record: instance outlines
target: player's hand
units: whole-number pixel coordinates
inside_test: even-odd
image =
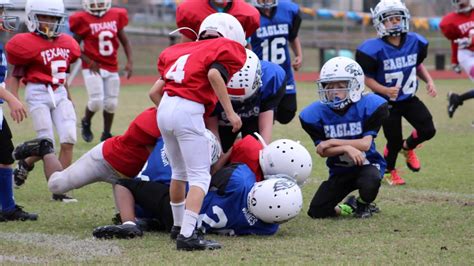
[[[300,67],[301,69],[302,63],[302,58],[301,56],[297,56],[293,59],[292,66],[295,71],[299,71]]]
[[[89,63],[89,69],[92,75],[93,74],[100,75],[100,66],[98,62],[91,60]]]
[[[465,49],[471,46],[472,42],[472,38],[470,37],[463,37],[465,38],[460,38],[453,41],[458,44],[458,48],[461,49]]]
[[[462,70],[462,69],[459,64],[452,64],[451,67],[453,71],[459,74],[461,74]]]
[[[437,91],[434,83],[430,82],[428,82],[426,88],[429,96],[430,95],[432,97],[436,97],[437,95]]]
[[[386,90],[385,94],[391,99],[389,100],[395,100],[397,99],[400,88],[395,86],[393,87],[387,87]]]
[[[325,150],[329,148],[334,146],[333,144],[332,146],[331,138],[330,140],[322,141],[317,145],[316,151],[319,155],[323,157],[324,153]]]
[[[351,146],[347,146],[346,149],[346,153],[349,158],[353,161],[355,165],[361,166],[363,165],[366,158],[365,157],[364,153],[357,149]]]
[[[15,98],[13,100],[8,102],[9,108],[11,112],[10,114],[12,118],[15,122],[20,123],[23,119],[27,117],[27,113],[26,110],[21,102]]]
[[[242,126],[242,122],[240,116],[239,116],[234,112],[231,113],[231,114],[227,116],[228,119],[232,126],[232,132],[234,133],[238,131],[241,127]]]
[[[127,80],[128,79],[132,76],[133,72],[133,63],[131,62],[127,62],[127,63],[124,70]]]

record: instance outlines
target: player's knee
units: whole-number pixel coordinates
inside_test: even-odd
[[[115,98],[111,98],[105,99],[104,104],[104,110],[109,113],[115,113],[116,109],[118,105],[118,98],[114,97]]]
[[[432,139],[435,135],[436,133],[436,129],[433,127],[429,128],[426,132],[423,133],[425,141],[426,140]]]
[[[204,194],[207,194],[209,188],[210,182],[210,176],[205,177],[203,176],[202,176],[198,178],[189,177],[189,186],[195,186],[200,188],[203,190]]]
[[[474,66],[472,66],[469,72],[469,76],[471,80],[474,80]]]
[[[56,194],[63,194],[69,191],[70,189],[68,188],[66,176],[61,172],[54,172],[50,177],[48,181],[48,188],[51,193]]]
[[[76,131],[75,122],[70,122],[69,125],[64,127],[60,133],[59,131],[59,142],[62,144],[70,144],[74,145],[77,141],[77,135]]]
[[[88,109],[93,112],[97,112],[103,109],[104,107],[103,100],[101,99],[90,99],[88,102]]]
[[[334,207],[330,208],[327,208],[323,206],[315,206],[311,205],[308,210],[307,212],[308,216],[309,216],[314,219],[321,219],[335,216],[335,212]]]

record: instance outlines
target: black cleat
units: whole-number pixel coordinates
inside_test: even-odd
[[[177,250],[193,251],[194,250],[209,250],[220,249],[221,245],[217,242],[212,240],[207,240],[200,236],[195,232],[191,235],[191,236],[187,238],[180,234],[176,237]]]
[[[52,198],[50,198],[54,201],[57,201],[67,203],[73,203],[78,202],[78,200],[65,194],[52,194]]]
[[[141,237],[143,235],[143,231],[140,228],[140,227],[134,224],[124,224],[120,225],[110,225],[98,227],[94,229],[93,234],[94,237],[102,239],[110,239],[114,238],[125,239],[129,239],[137,237]]]
[[[31,221],[35,221],[38,219],[38,215],[33,213],[29,213],[23,210],[23,206],[15,205],[15,209],[11,211],[7,212],[1,212],[0,215],[0,222],[13,221],[19,221],[17,220],[23,221],[27,221],[27,220]]]
[[[372,217],[372,213],[371,211],[370,204],[363,203],[358,200],[356,202],[357,206],[354,216],[357,218],[368,218]]]
[[[369,206],[369,210],[370,208],[371,213],[380,213],[381,211],[379,207],[374,203],[370,203]]]
[[[181,227],[179,226],[175,226],[173,225],[170,232],[170,237],[172,240],[176,240],[178,235],[180,234]]]
[[[460,97],[458,94],[451,92],[449,92],[448,95],[448,114],[449,118],[452,118],[454,114],[454,113],[458,107],[458,106],[462,105],[462,100],[461,102]]]
[[[15,186],[18,188],[23,185],[27,178],[30,171],[32,171],[34,167],[34,165],[29,166],[26,162],[25,160],[19,160],[17,166],[14,170],[13,173]]]
[[[41,138],[37,139],[34,139],[23,143],[18,145],[13,152],[12,155],[15,160],[23,160],[31,156],[37,156],[42,157],[47,154],[54,153],[54,145],[51,139],[45,138]]]
[[[100,139],[102,141],[100,142],[107,140],[107,139],[112,137],[111,133],[107,132],[103,132]]]
[[[91,124],[90,122],[86,122],[83,117],[83,119],[81,121],[81,133],[82,137],[85,142],[90,142],[92,141],[94,137],[92,132],[91,129]]]

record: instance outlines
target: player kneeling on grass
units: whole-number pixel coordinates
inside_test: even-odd
[[[295,182],[288,177],[276,176],[272,179],[256,182],[256,176],[246,164],[233,164],[223,168],[212,176],[209,192],[205,197],[199,216],[197,225],[202,233],[215,233],[229,235],[272,235],[276,233],[280,224],[293,218],[300,212],[302,205],[302,198],[301,191]],[[162,141],[159,141],[151,155],[145,168],[135,180],[119,180],[114,188],[115,196],[123,224],[98,227],[94,230],[93,235],[98,238],[131,238],[142,235],[142,230],[149,229],[151,224],[154,230],[171,231],[171,238],[175,240],[180,231],[180,226],[174,226],[169,197],[169,185],[171,178],[171,170],[165,155]],[[210,141],[212,149],[220,144],[215,141]],[[216,161],[218,152],[213,152],[212,162]],[[144,219],[137,220],[137,215]],[[144,220],[152,223],[143,223]]]
[[[105,141],[100,143],[83,155],[75,162],[70,166],[64,169],[55,154],[52,141],[46,138],[28,141],[17,146],[12,155],[18,160],[23,160],[30,157],[35,160],[42,159],[44,164],[44,168],[45,174],[48,179],[48,188],[53,193],[65,193],[73,189],[77,189],[84,186],[92,183],[101,181],[113,184],[117,180],[121,178],[133,178],[140,172],[147,160],[151,151],[155,145],[157,140],[161,135],[156,120],[157,108],[151,107],[140,114],[132,121],[127,130],[123,135],[110,138]]]
[[[304,109],[299,116],[303,128],[313,140],[316,147],[316,152],[322,157],[328,158],[326,163],[329,169],[329,179],[322,183],[313,198],[308,211],[308,215],[313,218],[323,218],[341,215],[354,215],[360,218],[367,218],[372,216],[371,204],[377,196],[386,164],[382,156],[376,151],[374,139],[377,135],[384,119],[388,117],[388,102],[381,97],[374,94],[361,95],[364,89],[364,74],[361,67],[352,59],[341,57],[336,57],[325,63],[321,70],[320,80],[317,81],[320,100],[313,103]],[[359,190],[359,196],[356,201],[352,195],[345,204],[338,205],[346,196],[354,190]]]
[[[61,34],[61,29],[64,24],[66,16],[63,0],[27,0],[25,8],[26,24],[30,32],[17,34],[7,43],[6,48],[8,62],[14,65],[11,86],[12,93],[18,98],[18,90],[21,78],[26,85],[25,92],[25,98],[37,137],[42,138],[54,139],[54,127],[59,137],[60,146],[59,159],[63,167],[71,165],[73,154],[73,147],[76,142],[76,117],[74,107],[70,99],[70,95],[66,87],[67,72],[71,64],[77,60],[80,55],[80,48],[77,42],[67,34]],[[18,186],[24,183],[29,171],[33,169],[35,161],[31,159],[19,161],[14,173],[15,182]],[[67,196],[53,194],[52,199],[65,202],[77,201]]]

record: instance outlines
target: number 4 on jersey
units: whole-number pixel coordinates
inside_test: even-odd
[[[171,80],[172,80],[177,83],[181,83],[184,78],[185,74],[184,68],[190,54],[186,54],[178,58],[165,75],[166,79]]]

